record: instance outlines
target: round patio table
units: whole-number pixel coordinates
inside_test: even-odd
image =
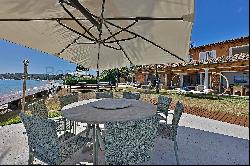
[[[154,116],[156,113],[156,106],[152,104],[143,101],[132,99],[92,99],[88,100],[85,100],[73,103],[66,106],[62,108],[62,116],[70,120],[90,124],[92,125],[93,133],[93,165],[97,165],[98,158],[97,154],[97,150],[98,134],[100,138],[100,131],[99,124],[103,124],[106,122],[124,121],[144,119]],[[121,108],[116,109],[116,106]]]

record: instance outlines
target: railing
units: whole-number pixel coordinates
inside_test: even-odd
[[[18,92],[13,94],[7,95],[0,97],[0,106],[7,104],[14,101],[22,99],[22,91],[18,91]],[[26,96],[29,96],[34,95],[41,92],[49,90],[53,87],[53,85],[49,85],[47,86],[36,88],[36,87],[32,89],[28,89],[26,92]]]

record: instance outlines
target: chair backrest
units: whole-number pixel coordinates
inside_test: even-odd
[[[35,157],[44,162],[50,164],[58,164],[59,160],[60,160],[59,153],[59,140],[56,131],[57,124],[53,120],[42,118],[32,116],[28,116],[23,113],[19,113],[20,117],[25,127],[27,133],[28,139],[28,143],[29,147],[34,151],[32,152],[34,156]]]
[[[61,107],[61,108],[69,104],[76,102],[78,102],[78,94],[76,93],[71,93],[71,94],[64,96],[60,96],[59,99]]]
[[[46,106],[45,101],[43,99],[39,99],[41,100],[36,101],[28,106],[32,113],[32,116],[43,118],[48,118],[48,110]]]
[[[163,138],[165,138],[169,139],[173,141],[176,139],[178,126],[179,121],[181,116],[184,109],[183,104],[178,101],[176,104],[172,121],[172,124],[164,124],[166,123],[162,124],[162,123],[159,125],[158,132],[157,134]]]
[[[113,92],[96,92],[96,99],[107,98],[113,98]]]
[[[122,122],[111,122],[105,123],[104,127],[103,136],[105,151],[105,159],[107,164],[123,165],[134,164],[142,163],[150,159],[150,150],[152,150],[155,137],[156,137],[159,120],[158,116],[154,116],[143,120],[137,120]]]
[[[140,98],[140,93],[132,92],[123,92],[123,98],[128,99],[134,99],[139,100]]]
[[[173,99],[166,96],[162,95],[160,95],[158,96],[157,111],[166,113],[167,114],[168,113],[168,109],[172,100]]]
[[[179,121],[182,114],[184,110],[184,108],[183,104],[178,101],[176,104],[176,106],[174,111],[174,115],[172,121],[172,125],[178,126]]]

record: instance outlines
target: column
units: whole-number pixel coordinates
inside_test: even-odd
[[[149,73],[145,73],[145,81],[144,79],[145,84],[147,84],[148,74]]]
[[[206,68],[203,70],[205,70],[205,74],[204,85],[204,89],[208,89],[209,82],[208,81],[208,70],[210,69]]]
[[[222,93],[222,88],[221,90],[222,86],[221,88],[222,83],[222,79],[221,76],[222,78],[221,73],[220,71],[219,75],[220,73],[219,80],[219,93]]]
[[[211,90],[212,88],[212,74],[210,74],[209,81],[209,86]]]
[[[180,87],[182,90],[183,86],[183,74],[180,74]]]
[[[167,78],[167,74],[165,74],[165,78],[164,79],[166,88],[168,84],[167,83],[168,79]]]
[[[200,85],[203,85],[203,82],[202,73],[200,73]]]

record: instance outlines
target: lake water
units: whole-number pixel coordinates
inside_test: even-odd
[[[23,82],[22,80],[0,80],[0,96],[1,96],[14,93],[18,91],[21,91],[22,90]],[[44,86],[50,82],[47,81],[42,81],[38,80],[40,81],[34,80],[28,80],[26,81],[27,85],[27,89],[31,89],[35,87],[36,87]]]

